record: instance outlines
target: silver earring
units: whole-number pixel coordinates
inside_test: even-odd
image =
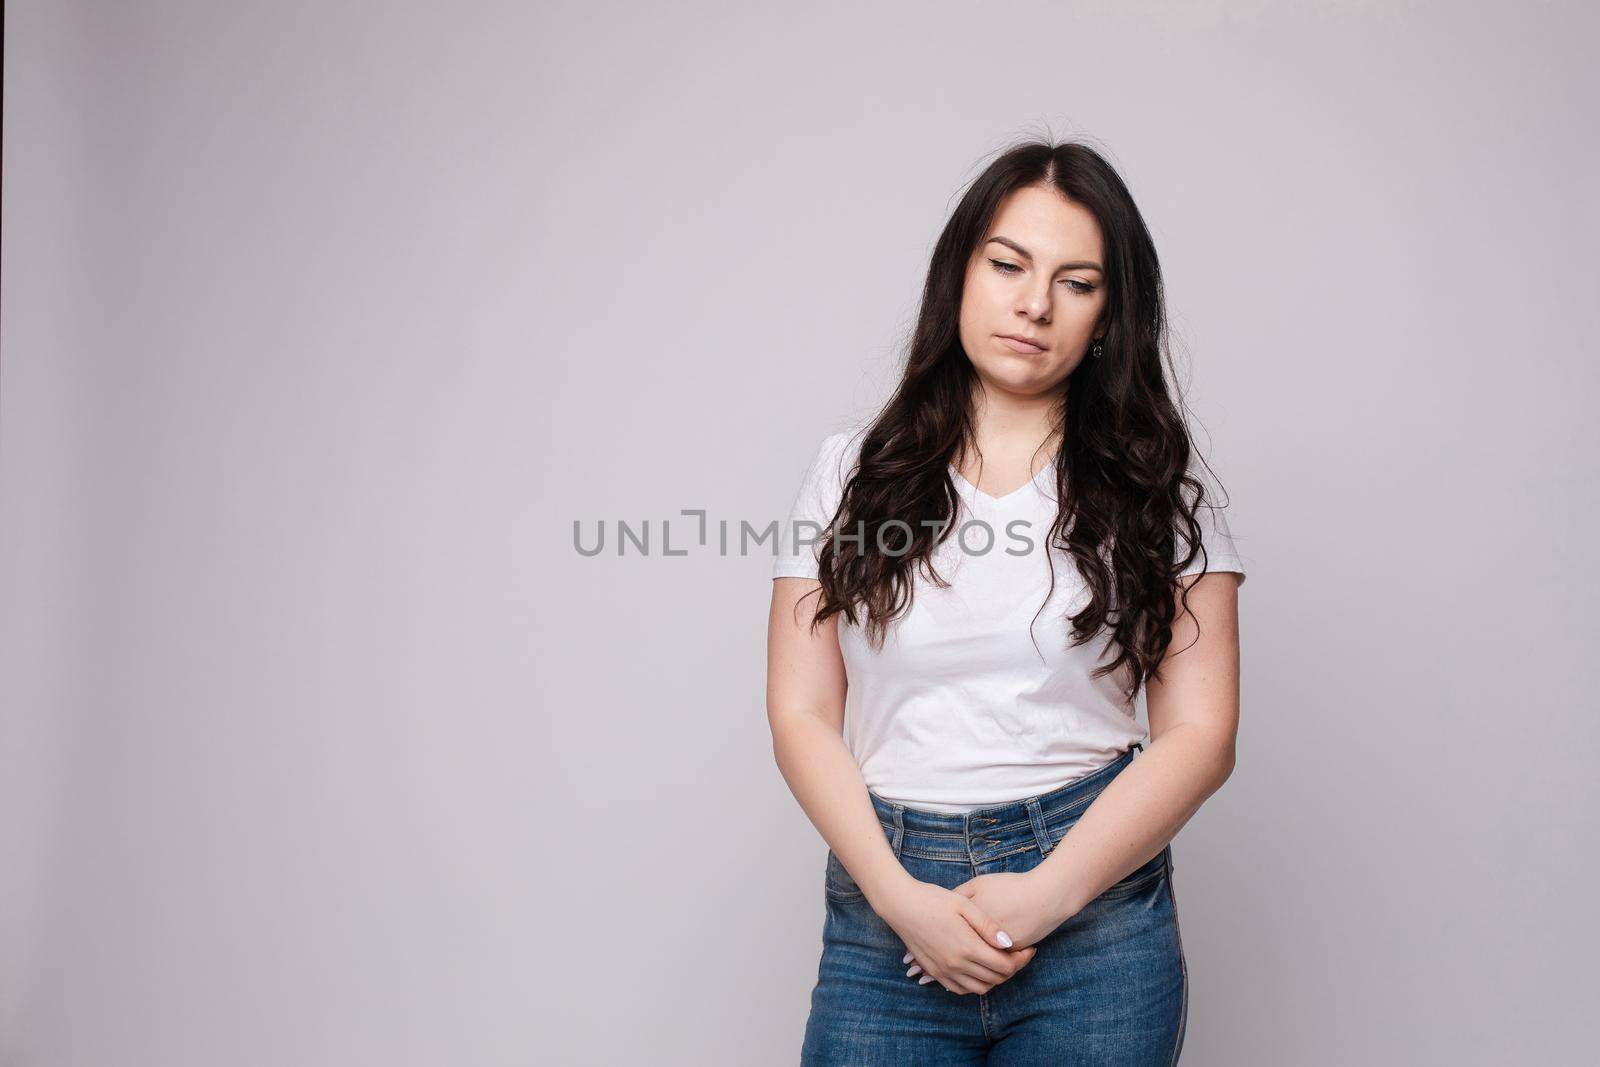
[[[1103,349],[1101,341],[1098,338],[1094,343],[1091,350],[1091,358],[1100,358],[1103,354]]]

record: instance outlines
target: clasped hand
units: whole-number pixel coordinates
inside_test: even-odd
[[[1059,923],[1051,919],[1044,889],[1030,873],[1004,872],[977,876],[952,889],[921,881],[912,882],[886,902],[883,917],[910,949],[903,961],[912,965],[907,977],[922,975],[920,982],[936,981],[954,993],[985,993],[1018,972],[1036,955],[1035,945]]]

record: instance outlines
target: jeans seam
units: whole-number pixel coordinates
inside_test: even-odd
[[[1183,946],[1171,871],[1172,867],[1170,845],[1166,848],[1163,868],[1167,876],[1167,889],[1173,916],[1174,931],[1178,947],[1182,984],[1180,1014],[1171,1061],[1171,1066],[1176,1067],[1184,1041],[1189,993],[1189,979]]]
[[[1094,801],[1103,792],[1103,788],[1091,795],[1079,798],[1071,803],[1045,811],[1041,808],[1041,818],[1047,823],[1063,815],[1077,811]],[[905,831],[909,837],[958,841],[966,840],[967,835],[960,833],[944,833],[920,830]],[[985,832],[992,833],[1006,832],[1028,828],[1032,825],[1032,819],[1026,819],[988,828]],[[1026,803],[1038,804],[1037,798],[1030,798]]]
[[[1166,872],[1165,863],[1139,878],[1135,881],[1115,884],[1102,893],[1100,899],[1116,899],[1125,895],[1130,895],[1159,878]]]
[[[915,849],[905,849],[901,854],[902,859],[907,857],[937,862],[955,863],[962,865],[973,865],[973,861],[967,853],[949,852],[931,853]],[[983,858],[976,861],[977,865],[985,865],[1003,859],[1035,850],[1039,846],[1030,842],[1007,851],[990,855],[985,853]]]
[[[835,888],[831,874],[825,878],[825,895],[836,902],[843,904],[855,903],[865,899],[865,893],[858,888],[849,890]],[[843,864],[830,849],[828,855],[828,862],[830,866],[837,865],[838,869],[846,878],[850,877]],[[853,878],[850,883],[854,884]]]

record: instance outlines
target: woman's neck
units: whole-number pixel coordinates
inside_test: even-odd
[[[973,414],[973,442],[978,452],[988,463],[1008,466],[1031,465],[1034,472],[1059,451],[1062,434],[1055,424],[1056,411],[1061,401],[1059,396],[1027,397],[988,394],[979,383],[975,383]],[[965,468],[967,460],[977,458],[965,454],[957,460],[958,467]]]

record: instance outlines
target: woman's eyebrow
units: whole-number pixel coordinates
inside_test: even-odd
[[[1064,263],[1057,267],[1057,271],[1072,269],[1087,269],[1104,273],[1103,269],[1099,263],[1087,260],[1080,260]],[[1028,251],[1019,244],[1012,240],[1003,236],[996,236],[989,239],[990,242],[997,242],[1010,248],[1020,255],[1031,261],[1033,257]]]

